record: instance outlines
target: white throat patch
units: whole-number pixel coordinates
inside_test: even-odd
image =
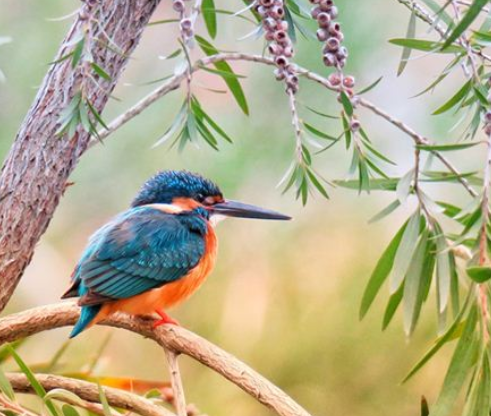
[[[218,214],[212,214],[210,217],[210,222],[213,227],[216,227],[217,224],[227,218],[226,217],[226,216]]]

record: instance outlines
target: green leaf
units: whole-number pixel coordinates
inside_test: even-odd
[[[305,122],[303,122],[303,124],[307,131],[308,131],[318,137],[323,139],[330,140],[337,140],[337,138],[322,132],[316,128],[309,124]]]
[[[483,283],[491,279],[491,267],[477,266],[471,266],[466,269],[466,272],[469,277],[474,281],[478,283]]]
[[[329,199],[329,196],[325,188],[317,178],[314,172],[309,168],[307,168],[307,174],[311,182],[318,191],[324,198]]]
[[[473,294],[471,289],[468,295],[467,300],[452,324],[446,332],[442,336],[437,339],[435,343],[425,355],[419,360],[405,377],[402,381],[402,384],[406,382],[416,374],[445,344],[452,340],[456,338],[459,333],[460,328],[462,319],[467,310],[469,304]]]
[[[437,254],[436,255],[437,265],[436,270],[438,293],[438,307],[441,314],[447,307],[450,293],[451,277],[452,270],[451,253],[447,243],[442,229],[439,224],[435,222],[434,226],[436,235],[435,237]]]
[[[352,117],[354,112],[352,104],[350,99],[347,94],[343,91],[342,90],[340,94],[341,100],[341,102],[345,112],[349,117]]]
[[[85,38],[82,38],[76,45],[73,51],[72,60],[72,68],[75,68],[78,64],[81,58],[83,51],[85,42]]]
[[[11,401],[15,401],[15,393],[12,386],[10,382],[6,376],[2,368],[0,366],[0,391],[6,395]]]
[[[411,54],[412,48],[404,47],[401,58],[399,66],[397,72],[397,76],[400,76],[403,72],[407,64]],[[408,25],[406,36],[407,39],[411,39],[415,38],[416,30],[416,14],[415,9],[413,9],[410,18]]]
[[[68,404],[63,404],[62,408],[61,408],[63,415],[64,416],[80,416],[77,410],[72,406]]]
[[[21,370],[25,375],[32,387],[35,392],[40,398],[44,399],[46,395],[46,392],[44,388],[38,381],[35,376],[27,365],[12,347],[9,343],[8,347],[10,353],[14,359]],[[47,408],[52,416],[58,416],[56,409],[54,405],[50,400],[46,400],[45,403]]]
[[[95,108],[89,100],[86,100],[86,104],[88,107],[90,111],[95,118],[97,122],[103,126],[107,131],[109,128],[104,121],[101,116],[97,109]]]
[[[431,251],[431,244],[429,244],[429,230],[425,229],[421,235],[417,246],[413,255],[405,278],[403,300],[404,298],[404,327],[407,337],[412,334],[418,321],[424,297],[424,289],[428,286],[427,282],[431,280],[434,266],[434,255]]]
[[[390,285],[390,293],[393,294],[399,289],[409,268],[419,234],[420,228],[420,213],[417,209],[410,218],[407,226],[405,230],[400,244],[395,257],[393,269],[391,274]]]
[[[454,24],[453,20],[445,10],[445,7],[442,7],[437,1],[433,0],[422,0],[435,14],[438,18],[442,20],[446,25],[450,27]]]
[[[371,218],[370,217],[369,223],[373,223],[382,219],[389,215],[401,206],[400,201],[396,199],[396,200],[391,203],[386,207],[378,213]],[[374,180],[373,178],[371,181],[371,185]]]
[[[56,388],[51,390],[44,396],[44,401],[53,399],[54,400],[67,401],[75,405],[83,407],[85,402],[78,396],[74,393],[65,389],[60,388]]]
[[[404,283],[390,298],[384,314],[382,326],[382,330],[386,329],[392,320],[403,298]]]
[[[191,102],[192,108],[196,115],[202,118],[223,138],[230,143],[232,143],[232,140],[218,124],[204,111],[196,97],[193,97]]]
[[[323,117],[330,119],[339,119],[339,117],[337,116],[330,115],[319,111],[311,107],[307,106],[306,107],[306,108],[315,114],[320,116]]]
[[[364,318],[369,309],[380,290],[383,284],[386,280],[393,266],[396,253],[407,225],[407,221],[399,230],[387,247],[378,261],[376,266],[371,276],[364,292],[360,307],[359,316],[360,320]]]
[[[395,45],[418,50],[427,52],[444,53],[465,53],[465,50],[462,46],[452,45],[442,50],[443,43],[436,42],[432,41],[413,39],[405,39],[397,38],[395,39],[391,39],[389,42]]]
[[[366,93],[372,90],[373,89],[382,81],[383,77],[382,76],[379,78],[371,84],[357,93],[357,95],[361,95]]]
[[[92,68],[96,74],[107,81],[111,81],[112,78],[111,77],[103,68],[96,64],[97,63],[92,62],[91,65]]]
[[[471,90],[472,88],[472,80],[469,80],[444,104],[432,113],[434,115],[438,115],[450,110],[452,108],[464,100]]]
[[[211,38],[215,39],[217,32],[217,21],[215,7],[214,0],[203,0],[202,5],[202,12],[204,21],[208,32]]]
[[[246,115],[249,115],[249,110],[245,95],[239,82],[236,78],[223,77],[223,80],[227,85],[239,106]],[[200,36],[196,35],[195,38],[203,51],[207,56],[218,54],[219,52],[213,45]],[[234,72],[228,63],[224,62],[215,62],[214,65],[216,69],[220,71],[229,73],[234,74]]]
[[[234,79],[246,78],[246,76],[234,73],[232,73],[228,71],[223,71],[206,67],[201,65],[200,68],[201,69],[207,72],[218,75],[223,78],[236,78]]]
[[[464,326],[463,332],[458,342],[450,363],[450,365],[444,380],[442,389],[436,403],[432,409],[431,416],[446,416],[450,414],[457,399],[460,391],[463,386],[467,375],[472,365],[475,354],[478,347],[478,341],[476,338],[476,333],[477,313],[475,305],[471,310]]]
[[[108,403],[107,398],[103,389],[99,383],[97,383],[98,387],[100,401],[102,405],[103,409],[104,416],[112,416],[112,413]]]
[[[370,180],[370,190],[393,191],[395,190],[398,182],[399,182],[400,178],[376,178]],[[358,189],[359,184],[358,180],[337,180],[333,182],[338,186],[349,189]]]
[[[472,4],[468,8],[466,13],[462,19],[450,35],[446,40],[442,47],[443,50],[447,50],[452,46],[455,46],[451,44],[460,37],[474,21],[478,16],[482,9],[488,4],[488,0],[473,0]]]

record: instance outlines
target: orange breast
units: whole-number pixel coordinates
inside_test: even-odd
[[[93,320],[92,324],[97,323],[113,313],[118,312],[123,312],[134,315],[144,315],[153,313],[157,309],[167,309],[180,303],[190,297],[201,285],[212,270],[216,262],[217,248],[217,240],[216,235],[212,227],[208,224],[208,231],[205,237],[205,253],[199,262],[187,275],[172,283],[166,284],[159,288],[148,291],[133,297],[104,304],[97,316]]]

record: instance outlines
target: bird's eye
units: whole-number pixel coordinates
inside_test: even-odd
[[[196,200],[199,202],[203,202],[205,198],[203,194],[200,193],[196,195]]]

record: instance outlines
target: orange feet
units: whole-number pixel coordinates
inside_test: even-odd
[[[167,314],[166,312],[161,309],[157,309],[155,312],[159,315],[161,319],[154,322],[153,324],[153,328],[157,328],[157,327],[165,324],[169,324],[179,326],[179,323],[168,315]]]

